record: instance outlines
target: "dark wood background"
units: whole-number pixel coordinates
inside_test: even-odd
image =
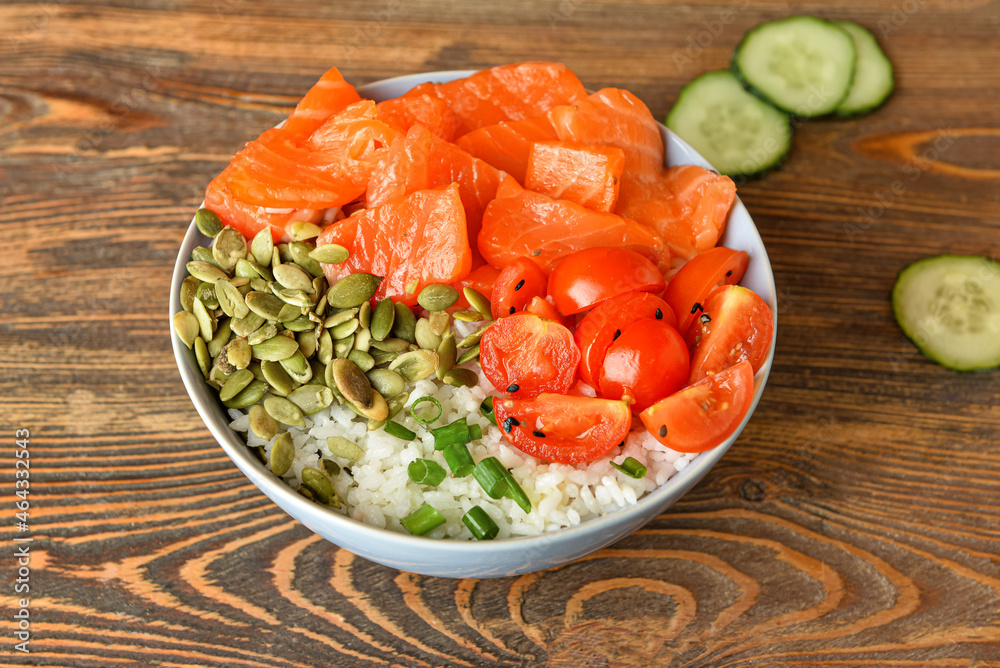
[[[1000,253],[1000,4],[983,0],[860,0],[703,3],[541,1],[245,0],[155,1],[44,0],[0,3],[0,448],[4,473],[0,507],[0,666],[339,666],[1000,666],[1000,375],[950,373],[918,356],[894,324],[887,297],[897,271],[911,260],[941,252]],[[209,436],[183,390],[170,350],[167,310],[168,281],[179,242],[206,185],[247,138],[274,124],[327,67],[337,65],[354,84],[422,70],[481,67],[525,59],[564,60],[589,87],[618,86],[633,90],[662,118],[684,83],[705,70],[724,67],[742,33],[756,23],[792,13],[854,19],[875,31],[897,68],[897,92],[885,108],[863,121],[820,120],[802,125],[785,168],[739,189],[767,244],[780,293],[778,347],[767,392],[745,434],[703,482],[673,509],[609,550],[553,571],[500,580],[459,581],[412,576],[373,564],[327,544],[285,515],[245,480]],[[14,429],[31,429],[31,486],[31,655],[14,654]]]

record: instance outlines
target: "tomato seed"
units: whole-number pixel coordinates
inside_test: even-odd
[[[514,291],[519,291],[524,285],[525,284],[525,280],[523,279],[515,286]]]
[[[617,338],[619,338],[621,334],[621,330],[619,329],[617,330],[616,330],[613,337],[613,341],[617,340]]]
[[[704,310],[703,306],[699,303],[696,302],[692,307],[690,312],[691,314],[695,314],[699,310],[703,312]]]
[[[516,311],[515,307],[513,306],[511,306],[509,312],[509,314],[513,315]]]
[[[661,438],[666,436],[667,434],[667,429],[666,425],[662,425],[659,430],[659,434]]]
[[[519,385],[515,383],[508,386],[507,391],[509,393],[513,393],[518,391],[519,389]]]
[[[662,320],[663,316],[663,314],[662,309],[658,308],[657,308],[655,312],[655,316],[657,320]]]
[[[533,432],[532,432],[534,436],[540,438],[544,438],[545,434],[541,431],[537,430],[533,430]]]

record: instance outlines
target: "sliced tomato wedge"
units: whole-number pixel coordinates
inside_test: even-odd
[[[627,326],[642,319],[649,318],[661,320],[675,326],[676,320],[673,312],[664,300],[649,293],[639,292],[631,292],[607,300],[593,309],[578,323],[574,335],[575,341],[581,352],[580,378],[594,389],[598,387],[600,371],[606,354],[617,332],[621,332]]]
[[[700,314],[699,307],[716,287],[736,284],[742,279],[748,263],[748,254],[744,251],[738,251],[719,246],[711,249],[691,259],[671,278],[667,285],[664,298],[673,309],[678,319],[678,330],[685,335]]]
[[[569,330],[561,324],[529,313],[519,313],[495,321],[484,333],[480,343],[480,363],[484,373],[496,389],[518,399],[531,399],[544,392],[565,393],[574,385],[580,353]]]
[[[754,386],[754,374],[749,361],[742,361],[736,365],[687,387],[658,402],[641,413],[640,417],[647,430],[662,444],[675,451],[692,453],[706,451],[719,445],[731,435],[743,419],[752,403]]]
[[[640,320],[624,328],[620,336],[611,343],[601,369],[599,382],[601,395],[609,399],[621,399],[631,404],[631,410],[637,414],[659,400],[677,391],[687,383],[689,372],[689,352],[683,338],[674,327],[662,320],[650,318]]]
[[[665,285],[664,277],[653,262],[637,252],[622,247],[599,247],[582,250],[571,254],[558,261],[548,278],[548,292],[560,314],[571,315],[584,311],[607,299],[632,291],[661,292]]]
[[[491,307],[494,318],[501,318],[524,310],[534,297],[545,297],[548,278],[545,273],[534,261],[527,257],[520,257],[502,270],[494,283],[491,299]]]
[[[494,404],[497,423],[507,440],[515,447],[532,456],[552,462],[571,464],[591,461],[604,455],[623,443],[631,428],[631,413],[627,404],[620,401],[545,393],[532,400],[497,399]]]
[[[773,321],[770,309],[764,300],[750,289],[733,285],[715,289],[705,301],[694,326],[689,330],[686,339],[692,349],[690,382],[695,382],[707,376],[719,373],[743,360],[749,360],[754,374],[763,365],[770,348],[773,332]]]
[[[563,318],[549,300],[540,296],[535,296],[525,308],[525,312],[534,314],[544,318],[558,322],[562,324],[566,324]]]

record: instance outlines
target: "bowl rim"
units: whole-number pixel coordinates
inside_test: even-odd
[[[193,354],[180,340],[170,323],[173,352],[186,392],[212,436],[245,476],[280,508],[301,523],[286,507],[291,507],[300,515],[321,514],[335,532],[354,532],[360,541],[367,536],[405,555],[407,549],[432,543],[443,544],[450,553],[469,554],[496,551],[498,545],[520,547],[539,544],[569,543],[592,538],[595,551],[612,542],[600,537],[613,525],[636,524],[632,533],[667,509],[671,504],[670,498],[679,499],[701,480],[707,472],[717,464],[737,439],[755,412],[771,370],[777,339],[777,304],[769,300],[774,330],[766,360],[756,374],[753,400],[747,413],[734,432],[720,446],[701,453],[666,481],[641,497],[633,504],[572,526],[531,536],[522,536],[483,541],[417,536],[371,525],[305,499],[282,479],[275,476],[259,462],[228,424],[231,419],[215,397],[216,409],[222,411],[225,427],[219,428],[207,405],[193,394],[195,386],[208,387],[193,360]],[[374,81],[356,88],[361,96],[376,100],[379,88],[427,82],[443,82],[473,74],[479,69],[434,71],[409,74]],[[186,273],[187,255],[183,249],[193,247],[198,240],[209,241],[197,229],[193,217],[177,254],[171,280],[169,315],[171,321],[179,309],[179,290]],[[729,216],[740,210],[750,224],[750,236],[761,249],[752,260],[764,263],[770,295],[776,297],[777,292],[772,267],[757,226],[737,194]],[[665,145],[666,160],[668,136],[701,160],[699,166],[712,167],[698,152],[658,121]],[[649,507],[664,506],[644,519]],[[695,161],[681,164],[699,164]]]

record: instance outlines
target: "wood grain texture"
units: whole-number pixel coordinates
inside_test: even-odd
[[[0,228],[5,244],[0,274],[0,450],[3,454],[0,666],[408,666],[909,666],[1000,667],[1000,375],[951,373],[922,359],[893,323],[887,296],[897,271],[913,259],[941,252],[1000,254],[1000,40],[1000,4],[986,0],[723,1],[684,5],[662,2],[347,0],[328,3],[262,0],[152,1],[0,2]],[[213,442],[183,390],[171,356],[166,312],[169,278],[177,247],[206,184],[245,140],[275,123],[327,66],[337,65],[354,84],[427,69],[472,68],[531,58],[565,61],[589,87],[620,86],[634,91],[662,118],[684,83],[705,70],[724,67],[742,32],[756,23],[794,13],[853,19],[876,31],[897,68],[897,91],[884,109],[861,121],[819,120],[800,126],[786,167],[739,190],[766,241],[781,296],[777,353],[765,396],[744,435],[708,477],[672,510],[610,549],[558,569],[510,579],[452,581],[398,573],[332,547],[286,516],[248,483]],[[13,429],[31,429],[32,654],[13,653]]]

